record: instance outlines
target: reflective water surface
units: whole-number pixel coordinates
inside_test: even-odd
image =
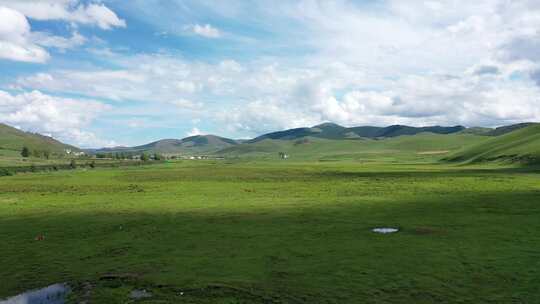
[[[382,227],[380,228],[375,228],[371,230],[374,231],[372,232],[385,234],[390,233],[394,233],[399,231],[399,229],[395,228]]]
[[[23,293],[5,300],[0,300],[0,304],[64,304],[66,295],[68,294],[70,290],[67,284],[59,283],[38,290],[34,290]]]

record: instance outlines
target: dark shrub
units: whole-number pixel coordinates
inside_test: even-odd
[[[7,169],[0,168],[0,176],[12,176],[13,174],[12,172]]]
[[[29,157],[30,155],[30,149],[29,151],[28,146],[27,148],[26,146],[22,148],[21,152],[21,156],[25,158]]]

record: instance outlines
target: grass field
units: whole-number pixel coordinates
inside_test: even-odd
[[[509,161],[533,164],[540,164],[540,124],[535,124],[528,127],[516,130],[516,131],[481,141],[474,145],[469,146],[452,154],[448,157],[450,160],[464,162],[475,163],[493,161]]]
[[[400,164],[341,162],[191,162],[187,161],[136,168],[81,170],[26,174],[0,178],[0,277],[5,278],[0,286],[0,298],[59,282],[70,282],[74,288],[72,299],[86,299],[93,303],[129,303],[128,293],[134,288],[145,288],[153,293],[153,297],[139,301],[145,303],[532,303],[540,303],[540,250],[540,173],[532,169],[489,167],[463,167],[433,164]],[[374,234],[370,229],[380,226],[400,227],[400,232],[389,235]],[[34,239],[43,234],[44,240]]]
[[[455,134],[445,135],[429,133],[421,133],[413,136],[403,136],[381,139],[369,139],[335,140],[307,137],[302,140],[265,140],[250,144],[237,145],[217,152],[221,155],[228,157],[235,157],[259,159],[278,159],[278,152],[286,152],[292,160],[298,161],[311,160],[322,160],[333,161],[338,160],[402,162],[432,162],[451,152],[457,152],[466,147],[489,140],[489,137],[470,134]]]

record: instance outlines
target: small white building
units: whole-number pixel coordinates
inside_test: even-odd
[[[79,157],[87,155],[86,154],[86,153],[82,151],[74,151],[70,149],[66,149],[64,150],[66,154]]]

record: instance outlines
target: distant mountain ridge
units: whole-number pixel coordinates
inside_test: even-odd
[[[214,152],[238,144],[238,141],[232,139],[211,135],[197,135],[179,139],[166,139],[160,140],[143,145],[132,147],[119,147],[88,150],[92,153],[141,153],[145,152],[150,153],[161,153],[165,154],[170,153],[170,154],[179,153],[207,153]]]
[[[504,161],[525,163],[532,164],[540,164],[540,124],[532,123],[528,123],[498,128],[491,132],[495,134],[486,141],[465,148],[447,157],[446,160],[454,162],[476,163],[479,162]]]
[[[414,135],[425,132],[440,134],[448,134],[460,132],[467,128],[461,126],[443,127],[439,126],[419,127],[413,127],[401,125],[395,125],[384,127],[365,126],[348,128],[332,123],[324,123],[310,128],[298,128],[264,134],[246,142],[253,143],[266,139],[293,140],[308,136],[312,137],[328,139],[346,139],[369,138],[380,138],[393,137],[405,135]]]
[[[479,138],[500,137],[510,133],[512,134],[522,129],[528,129],[536,123],[523,123],[499,127],[494,129],[478,127],[468,128],[461,126],[434,126],[416,127],[401,125],[394,125],[386,127],[367,126],[351,127],[346,127],[333,123],[327,122],[311,127],[297,128],[268,133],[249,140],[238,140],[212,135],[200,135],[192,136],[181,139],[163,139],[146,144],[132,147],[121,147],[94,149],[87,149],[83,151],[94,154],[101,153],[130,153],[134,154],[147,153],[174,154],[226,154],[232,151],[238,146],[240,151],[273,150],[271,142],[291,142],[297,145],[310,143],[312,139],[356,141],[379,140],[404,136],[413,136],[423,134],[446,135],[454,134],[473,135]],[[64,144],[50,137],[23,131],[0,123],[0,150],[11,151],[21,150],[22,146],[27,146],[31,149],[46,150],[53,152],[62,153],[67,149],[79,151],[76,147]],[[259,145],[266,142],[269,144]]]
[[[454,134],[472,134],[480,136],[499,136],[528,126],[532,123],[525,123],[494,128],[468,128],[459,125],[447,127],[443,126],[435,126],[415,127],[403,125],[393,125],[385,127],[368,126],[346,127],[331,122],[327,122],[311,127],[296,128],[267,133],[249,140],[238,140],[212,135],[200,135],[187,137],[183,139],[164,139],[147,144],[133,147],[122,147],[87,150],[92,153],[116,153],[120,152],[137,153],[190,154],[213,154],[228,153],[237,146],[241,145],[243,150],[250,151],[249,145],[256,144],[268,140],[307,142],[309,137],[314,138],[334,140],[351,140],[392,138],[406,135],[411,136],[426,133],[443,135]]]
[[[492,136],[498,136],[502,135],[521,129],[526,128],[533,125],[537,125],[537,123],[528,122],[526,123],[522,123],[504,126],[493,129],[485,134],[485,135]]]

